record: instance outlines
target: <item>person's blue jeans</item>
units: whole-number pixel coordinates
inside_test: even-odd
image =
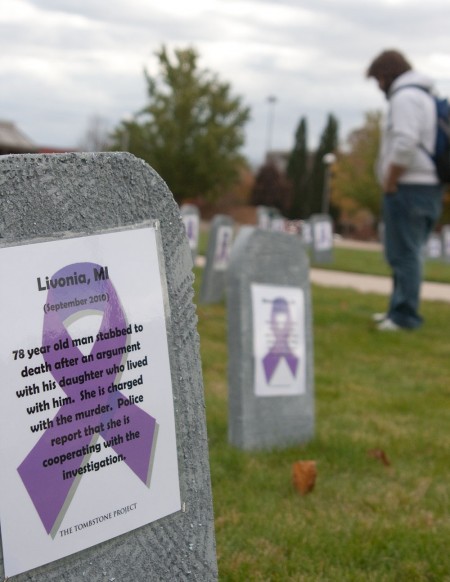
[[[388,311],[388,317],[395,323],[401,327],[414,329],[422,325],[423,319],[419,314],[420,288],[422,279],[423,263],[423,248],[439,217],[442,209],[443,188],[439,185],[400,184],[396,193],[384,195],[383,206],[383,216],[385,227],[385,252],[386,258],[392,270],[393,280],[393,288]]]

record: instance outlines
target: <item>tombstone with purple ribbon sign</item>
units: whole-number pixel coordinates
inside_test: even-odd
[[[450,262],[450,224],[446,224],[442,226],[441,232],[442,248],[442,252],[443,260],[446,262]]]
[[[229,387],[229,440],[231,444],[246,450],[282,447],[305,442],[313,437],[314,428],[313,361],[312,316],[308,257],[301,238],[286,234],[245,227],[239,232],[234,245],[229,270],[227,289],[229,353],[228,381]]]
[[[226,215],[216,215],[211,224],[210,233],[208,241],[206,260],[201,283],[199,298],[200,303],[207,304],[220,302],[224,299],[226,277],[230,258],[233,241],[233,236],[234,222],[232,218]]]
[[[333,259],[333,224],[330,216],[326,214],[316,214],[311,216],[310,220],[312,239],[312,246],[311,250],[313,263],[330,263]]]
[[[183,204],[180,208],[183,222],[184,224],[186,233],[194,264],[197,256],[200,227],[200,216],[198,207],[192,204]]]
[[[196,580],[217,580],[217,570],[202,378],[193,294],[192,258],[179,208],[163,180],[146,164],[128,153],[98,154],[20,155],[0,157],[0,236],[0,266],[5,282],[0,291],[0,356],[2,364],[2,406],[0,410],[0,508],[1,530],[0,576],[39,582],[63,580],[183,580],[194,576]]]
[[[424,246],[425,259],[433,261],[441,260],[443,256],[443,239],[442,235],[436,232],[432,232]]]

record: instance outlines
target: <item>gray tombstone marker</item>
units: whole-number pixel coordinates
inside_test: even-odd
[[[263,230],[270,230],[271,216],[270,208],[266,206],[260,205],[256,207],[257,220],[257,226]]]
[[[5,578],[5,564],[10,572],[17,572],[17,582],[33,579],[37,582],[90,580],[94,582],[108,580],[135,582],[157,580],[217,580],[217,569],[202,377],[193,293],[192,261],[179,209],[163,180],[144,162],[127,153],[28,155],[1,156],[0,161],[0,230],[3,258],[10,252],[34,256],[36,249],[48,249],[41,261],[50,261],[68,245],[84,245],[88,239],[109,240],[111,232],[135,239],[138,233],[149,232],[143,225],[151,223],[158,256],[155,271],[145,261],[135,271],[147,280],[156,281],[164,298],[166,371],[172,386],[168,398],[172,412],[173,439],[171,445],[175,460],[171,469],[178,481],[177,486],[159,477],[155,467],[165,466],[166,432],[162,423],[152,439],[153,451],[149,467],[154,469],[149,485],[141,481],[125,466],[133,460],[123,456],[124,463],[87,475],[78,473],[78,486],[66,499],[70,524],[57,522],[51,535],[47,534],[32,489],[40,486],[32,472],[20,479],[12,469],[8,478],[17,481],[16,489],[27,502],[15,508],[22,533],[3,520],[13,512],[2,504],[2,541],[6,558],[0,551],[0,577]],[[118,535],[113,528],[135,515],[145,517],[130,500],[130,506],[112,507],[109,515],[98,514],[98,507],[108,499],[127,492],[129,487],[137,488],[143,497],[154,493],[156,485],[162,496],[178,494],[178,508],[160,518],[150,519],[135,529],[128,529]],[[30,332],[21,317],[21,297],[17,295],[17,304],[9,306],[20,322],[25,345],[12,347],[19,355],[16,363],[10,354],[3,354],[8,366],[35,367],[44,366],[42,352],[28,360],[26,341]],[[20,562],[31,551],[24,543],[28,527],[36,528],[45,554],[38,566],[25,572],[18,564],[9,565],[9,554],[16,553]],[[148,359],[132,357],[133,373],[144,379],[143,393],[162,388],[157,382],[144,381],[157,369],[151,364],[152,347]],[[136,246],[120,248],[114,260],[126,274],[134,255],[140,256]],[[103,529],[106,540],[78,551],[76,541]],[[12,433],[7,445],[0,443],[2,458],[7,459],[23,442]],[[35,277],[27,288],[39,301],[47,292],[44,276],[53,274],[39,272],[43,292],[38,296]],[[36,268],[33,259],[7,268],[21,276],[23,271],[33,273]],[[80,284],[82,266],[72,277],[55,279],[59,285]],[[99,476],[110,483],[101,490],[91,490],[88,485]],[[135,390],[128,386],[119,399],[127,405],[132,403]],[[22,414],[27,403],[11,392],[7,398],[18,402],[16,414]],[[62,556],[52,561],[53,546],[67,542]],[[34,376],[22,381],[37,390],[43,377]],[[54,312],[53,305],[41,303],[41,319]],[[114,273],[104,267],[95,277],[113,280]],[[132,306],[123,303],[117,310],[139,310],[141,301]],[[101,300],[114,304],[115,291],[110,290]],[[127,352],[137,345],[134,335],[128,337]],[[53,503],[55,484],[51,482],[47,503]],[[52,458],[58,456],[60,441],[54,439]],[[97,433],[103,429],[103,421],[88,429]],[[73,431],[66,439],[81,438],[82,432]],[[19,432],[32,434],[25,425],[16,427]],[[95,467],[91,459],[84,457],[82,462]],[[71,260],[61,252],[62,265]],[[132,288],[126,276],[120,284]],[[136,446],[148,445],[147,439],[141,439]],[[153,302],[153,296],[141,298],[143,302]],[[75,450],[78,444],[70,442],[69,452]],[[67,304],[60,301],[58,309],[66,309]],[[33,518],[20,524],[23,515]],[[4,402],[8,385],[2,386]],[[3,465],[1,479],[5,483],[5,469]],[[139,433],[130,433],[130,438],[139,438]],[[3,305],[3,318],[9,317]],[[23,361],[19,348],[25,348]],[[74,506],[81,511],[74,516]],[[52,414],[61,415],[57,407]],[[152,411],[158,422],[157,409]],[[112,390],[122,389],[118,383]]]
[[[312,235],[311,222],[308,220],[302,220],[300,224],[300,237],[304,244],[307,248],[311,248],[312,244]]]
[[[190,204],[183,204],[180,209],[188,240],[194,265],[197,256],[200,227],[200,214],[197,206]]]
[[[272,217],[271,226],[270,230],[272,231],[279,232],[285,232],[287,227],[287,221],[281,214],[277,216]]]
[[[284,233],[268,232],[246,226],[240,230],[234,245],[229,270],[227,288],[229,362],[228,367],[229,401],[229,443],[245,450],[278,448],[305,442],[312,438],[314,431],[314,387],[312,320],[308,257],[301,239]]]
[[[434,232],[429,237],[425,245],[424,251],[426,260],[437,261],[442,259],[443,251],[442,238],[438,233]]]
[[[200,303],[206,304],[219,302],[223,300],[225,292],[226,277],[229,264],[233,240],[234,221],[231,217],[224,215],[218,215],[212,220],[208,244],[206,260],[201,283],[199,299]]]
[[[257,214],[257,226],[263,230],[274,230],[279,231],[284,230],[284,224],[285,220],[282,216],[280,212],[277,208],[260,205],[256,208]]]
[[[333,227],[331,217],[326,214],[317,214],[311,216],[310,220],[312,236],[312,263],[329,263],[333,261]]]
[[[443,260],[446,262],[450,262],[450,225],[448,224],[442,226],[441,232],[442,246],[442,252]]]

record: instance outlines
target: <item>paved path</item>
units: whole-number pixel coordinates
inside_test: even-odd
[[[311,281],[318,285],[354,289],[361,292],[367,292],[381,294],[390,294],[392,289],[392,282],[390,277],[376,276],[317,269],[311,269]],[[421,297],[425,300],[433,300],[450,302],[450,285],[446,284],[429,282],[423,282],[421,289]],[[353,248],[382,252],[382,244],[375,242],[366,242],[340,239],[335,241],[335,245],[340,247]]]
[[[367,292],[381,294],[390,294],[392,287],[391,279],[388,277],[369,275],[365,275],[313,268],[310,272],[312,283],[323,286],[346,288],[350,288],[362,292]],[[422,286],[421,293],[422,299],[427,300],[434,300],[450,302],[450,285],[440,283],[424,282]]]
[[[391,293],[392,283],[390,277],[367,275],[322,269],[312,268],[310,272],[312,283],[323,286],[355,289],[360,292],[373,293],[387,295]],[[421,290],[421,295],[423,300],[429,300],[450,302],[450,285],[441,283],[423,282]],[[382,248],[379,243],[372,243],[344,240],[336,241],[336,246],[355,248],[377,251],[381,252]],[[198,256],[195,263],[199,266],[204,266],[205,261],[205,257]]]

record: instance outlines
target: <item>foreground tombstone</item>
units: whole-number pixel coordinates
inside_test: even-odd
[[[224,298],[226,278],[231,252],[233,240],[233,232],[234,222],[231,217],[224,215],[216,215],[212,221],[208,243],[206,261],[203,273],[199,297],[200,303],[207,304],[220,302]]]
[[[183,204],[180,209],[187,236],[192,257],[194,264],[197,256],[200,225],[200,214],[197,206],[190,204]]]
[[[246,450],[282,447],[305,442],[312,438],[314,430],[313,355],[312,321],[308,258],[300,238],[284,234],[246,227],[241,229],[234,245],[229,270],[227,289],[229,362],[228,369],[229,397],[229,440],[231,444]]]
[[[331,217],[326,214],[317,214],[311,216],[310,220],[312,239],[312,261],[315,263],[330,263],[333,259],[333,229]]]
[[[11,284],[2,287],[0,305],[2,328],[0,335],[3,380],[0,431],[0,511],[3,552],[0,556],[0,575],[19,581],[190,580],[217,580],[217,572],[202,380],[192,285],[191,256],[179,210],[164,182],[148,165],[129,154],[10,155],[0,158],[0,265]]]

